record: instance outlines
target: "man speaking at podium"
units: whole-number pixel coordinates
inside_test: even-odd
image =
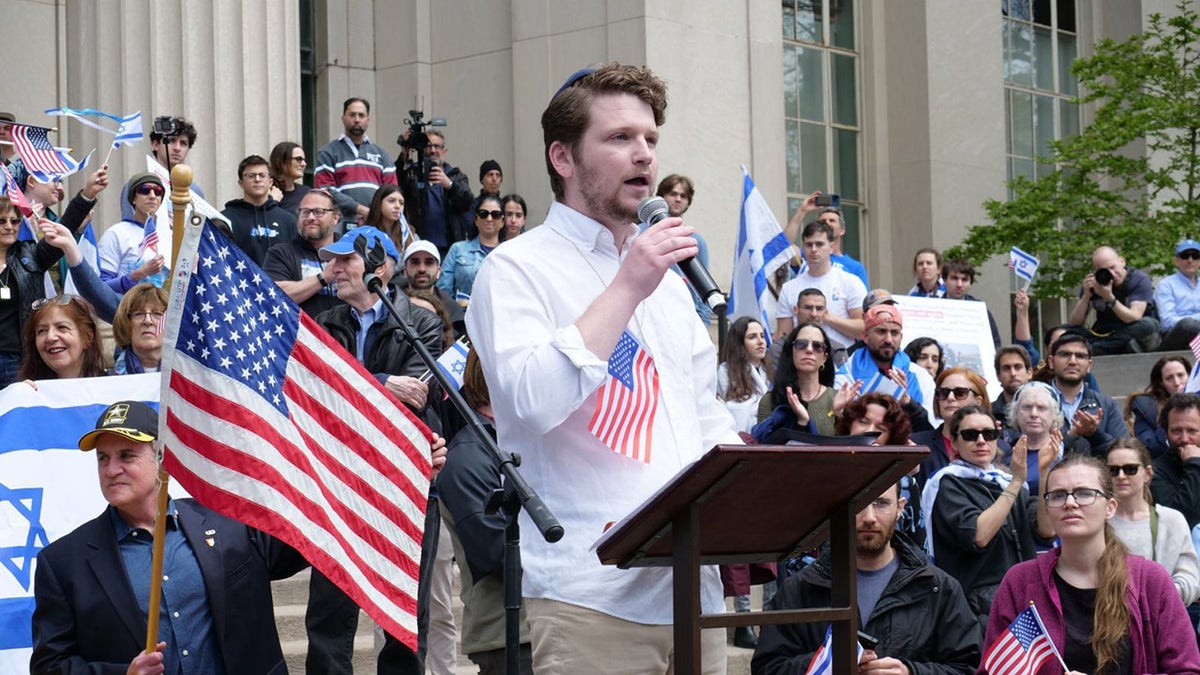
[[[639,234],[636,225],[638,202],[652,194],[657,174],[656,147],[666,107],[666,85],[649,70],[615,63],[575,72],[555,94],[542,116],[547,166],[555,199],[542,226],[497,248],[485,261],[476,279],[466,323],[490,386],[500,447],[522,455],[521,472],[562,523],[566,535],[554,545],[546,542],[522,513],[523,594],[530,627],[536,673],[670,673],[673,661],[671,569],[602,567],[592,546],[608,524],[625,516],[681,469],[717,443],[739,443],[732,418],[715,396],[716,353],[698,318],[684,280],[666,270],[698,252],[692,232],[679,218],[666,218]],[[702,632],[704,673],[725,673],[725,630]],[[702,570],[702,611],[723,611],[724,604],[716,567]]]

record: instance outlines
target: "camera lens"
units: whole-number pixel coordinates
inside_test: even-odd
[[[1102,268],[1095,271],[1094,276],[1096,282],[1103,286],[1107,286],[1113,283],[1114,279],[1112,272],[1106,268]]]

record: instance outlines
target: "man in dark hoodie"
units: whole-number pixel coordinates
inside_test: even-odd
[[[971,675],[980,661],[981,630],[957,581],[928,562],[919,547],[895,532],[897,521],[906,504],[898,485],[890,487],[856,515],[856,552],[859,622],[862,631],[879,640],[873,648],[864,647],[857,672],[908,675]],[[751,664],[754,675],[803,674],[824,639],[828,623],[764,625]],[[813,565],[784,581],[765,609],[798,609],[830,606],[831,584],[831,555],[827,547]]]
[[[228,201],[222,213],[230,221],[235,243],[261,267],[266,256],[267,249],[293,235],[296,230],[297,222],[295,216],[283,209],[269,194],[272,184],[268,162],[260,155],[250,155],[240,162],[238,168],[238,183],[244,193],[242,198]]]

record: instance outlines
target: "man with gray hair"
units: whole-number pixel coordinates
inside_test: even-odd
[[[441,354],[441,321],[435,314],[411,304],[405,294],[387,286],[398,268],[400,256],[391,238],[375,227],[363,226],[349,230],[336,242],[323,246],[319,252],[344,304],[329,309],[317,317],[317,321],[342,347],[355,356],[382,385],[436,431],[440,430],[437,414],[428,403],[429,387],[419,377],[426,369],[419,355],[399,333],[402,321],[409,325],[434,357]],[[308,672],[349,674],[359,609],[350,598],[323,575],[314,569],[310,582],[310,594],[305,620],[309,642],[306,666]],[[378,658],[379,673],[421,673],[418,658],[405,644],[386,634],[384,644]],[[368,252],[381,245],[385,252],[384,262],[373,270],[380,278],[400,315],[392,315],[382,301],[368,289],[363,279],[367,262],[356,246],[361,238]]]

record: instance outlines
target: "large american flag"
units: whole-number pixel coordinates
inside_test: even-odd
[[[626,329],[622,334],[608,362],[608,378],[598,391],[596,408],[588,426],[589,431],[608,447],[622,455],[649,463],[650,457],[653,425],[659,396],[658,374],[652,357]]]
[[[18,124],[13,124],[9,127],[13,144],[26,168],[32,173],[37,172],[44,174],[55,174],[59,175],[70,173],[73,169],[64,161],[60,151],[51,144],[48,137],[49,129],[45,128]]]
[[[416,602],[424,513],[430,473],[430,432],[294,303],[225,236],[207,224],[188,228],[171,287],[164,349],[160,436],[165,446],[164,465],[180,484],[204,504],[273,535],[299,550],[317,568],[336,583],[384,629],[416,650]]]
[[[1037,672],[1043,663],[1058,654],[1035,613],[1035,609],[1031,606],[1018,614],[1010,625],[987,650],[982,661],[982,669],[991,675],[1031,675]]]

